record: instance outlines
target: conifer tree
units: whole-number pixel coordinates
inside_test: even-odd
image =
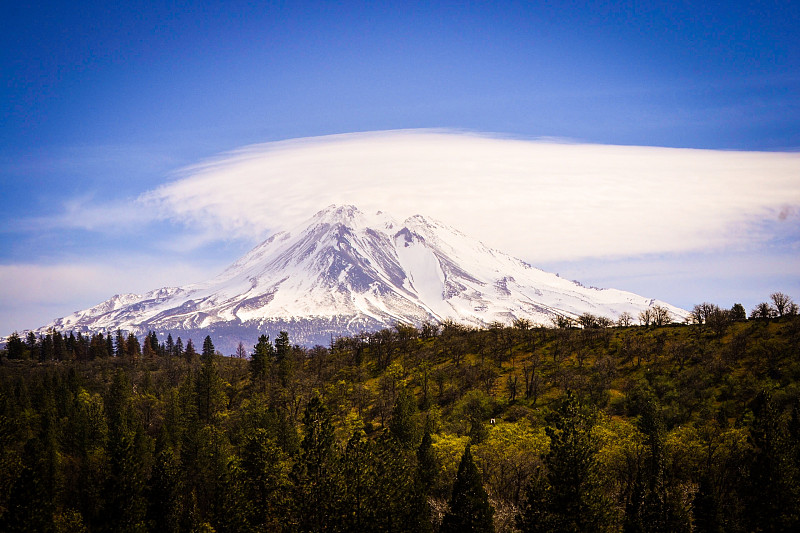
[[[289,509],[290,482],[289,478],[290,462],[289,457],[268,434],[266,430],[259,428],[246,436],[241,459],[241,467],[244,475],[245,497],[252,505],[249,515],[248,521],[253,530],[278,530]]]
[[[293,362],[291,356],[291,346],[289,341],[288,332],[281,331],[275,341],[275,354],[276,370],[281,386],[285,387],[291,379],[293,374]]]
[[[175,352],[175,344],[171,334],[169,332],[165,343],[165,354],[170,357],[174,356],[175,355],[174,350]]]
[[[223,381],[219,374],[213,344],[210,339],[210,337],[206,337],[206,342],[204,342],[204,352],[202,356],[202,363],[197,375],[196,384],[198,417],[201,422],[207,423],[211,423],[217,413],[226,407],[227,400],[223,387]],[[187,344],[187,354],[189,353]]]
[[[183,355],[185,359],[189,364],[193,364],[197,358],[197,353],[194,346],[192,339],[188,339],[185,350]]]
[[[7,341],[7,357],[10,359],[23,359],[25,355],[25,346],[18,333],[15,330],[9,337]]]
[[[42,427],[39,434],[27,441],[22,451],[22,469],[11,488],[8,507],[0,518],[0,531],[10,532],[53,531],[53,520],[56,479],[56,468],[57,456],[52,414],[48,408],[43,413]]]
[[[109,472],[107,492],[109,498],[106,514],[109,529],[115,531],[144,531],[146,523],[145,474],[145,466],[148,462],[149,448],[141,423],[136,417],[132,405],[132,387],[125,373],[120,369],[115,375],[111,386],[106,404],[109,422],[108,454],[109,458]]]
[[[176,341],[173,355],[177,358],[182,358],[184,355],[184,348],[183,343],[180,336],[179,336]]]
[[[254,347],[249,365],[252,382],[259,382],[266,379],[269,366],[274,355],[274,351],[268,336],[262,334],[259,338],[257,343]]]
[[[483,487],[480,475],[472,458],[469,445],[468,444],[461,459],[453,488],[449,511],[444,517],[440,531],[442,533],[487,532],[494,532],[493,518],[494,510]]]
[[[116,333],[115,340],[115,350],[114,355],[119,358],[124,357],[127,353],[127,344],[122,332],[119,328]]]
[[[780,413],[768,392],[762,390],[750,404],[754,417],[750,430],[750,442],[753,450],[749,463],[749,479],[744,491],[746,515],[750,531],[796,531],[800,523],[800,505],[798,499],[800,489],[797,485],[796,471],[797,467],[793,459],[787,433],[783,424]]]
[[[392,411],[392,416],[388,424],[390,431],[394,437],[404,448],[412,448],[416,443],[418,432],[415,418],[416,410],[416,405],[412,396],[408,390],[404,388],[399,394]]]
[[[206,361],[213,358],[215,354],[215,348],[211,339],[209,335],[204,340],[201,357],[201,361],[205,362]]]
[[[105,337],[105,357],[112,357],[115,355],[115,351],[114,342],[112,336],[110,332],[108,332]],[[57,338],[54,338],[54,342],[57,348]],[[57,360],[58,358],[57,354],[56,356]]]
[[[129,358],[134,359],[138,358],[141,354],[141,346],[136,336],[131,332],[128,336],[126,344],[126,354]],[[79,335],[80,338],[80,332]]]
[[[428,501],[435,479],[438,470],[436,456],[433,449],[430,431],[426,428],[416,453],[417,461],[411,505],[414,522],[413,530],[422,533],[427,533],[433,530],[431,519],[431,509]]]
[[[35,334],[31,330],[26,336],[25,344],[27,351],[27,357],[23,358],[37,360],[39,356],[39,345]]]
[[[147,518],[148,528],[153,531],[161,531],[168,533],[180,531],[180,521],[183,513],[181,492],[182,488],[180,466],[171,447],[166,444],[163,431],[156,443],[156,450],[151,474],[147,490],[148,501]]]
[[[301,443],[301,451],[299,460],[295,465],[293,476],[297,493],[295,497],[296,510],[296,519],[302,531],[320,531],[331,528],[332,522],[339,519],[335,510],[340,501],[334,444],[334,430],[330,413],[325,405],[318,396],[314,396],[308,403],[304,412],[303,420],[305,435]]]
[[[556,408],[546,419],[548,425],[545,430],[550,439],[550,448],[543,458],[546,469],[544,474],[534,478],[527,488],[527,499],[516,522],[523,532],[574,532],[605,531],[609,526],[608,504],[601,490],[597,468],[597,454],[599,450],[599,443],[592,431],[596,421],[596,414],[592,408],[583,403],[569,390]]]

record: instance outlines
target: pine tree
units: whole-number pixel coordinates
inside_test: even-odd
[[[494,532],[493,516],[494,510],[483,487],[480,475],[472,458],[469,445],[467,446],[461,459],[453,488],[449,511],[444,517],[441,528],[441,533]]]
[[[596,422],[596,414],[593,409],[579,401],[569,390],[556,408],[546,419],[548,425],[545,430],[550,439],[550,448],[543,458],[546,469],[544,475],[536,476],[528,486],[527,499],[516,522],[522,531],[580,532],[601,531],[608,529],[610,504],[605,500],[600,486],[597,468],[597,454],[599,450],[599,443],[592,430]]]
[[[129,358],[133,359],[137,359],[141,354],[141,347],[139,342],[137,338],[133,333],[129,333],[126,344],[126,354]]]
[[[42,427],[39,434],[26,442],[22,455],[22,470],[11,488],[7,509],[0,518],[0,531],[16,532],[40,531],[44,532],[53,531],[53,520],[56,478],[57,455],[54,431],[53,411],[46,408],[43,413]]]
[[[768,392],[762,390],[751,404],[754,418],[750,428],[750,441],[752,448],[752,455],[749,462],[749,479],[744,491],[746,515],[750,531],[796,531],[800,521],[800,505],[797,500],[800,490],[792,476],[798,466],[794,463],[787,433],[783,424],[780,413]]]
[[[106,348],[105,352],[105,356],[109,357],[113,357],[115,355],[115,351],[114,342],[110,332],[106,334],[105,340]]]
[[[213,358],[215,354],[215,348],[211,339],[209,335],[204,340],[201,357],[201,361],[205,362],[206,361]]]
[[[173,339],[171,333],[168,333],[168,334],[165,345],[165,354],[170,357],[174,356],[175,354],[175,344]]]
[[[182,358],[184,355],[184,348],[183,343],[181,339],[181,337],[178,337],[175,343],[175,346],[173,355],[177,358]]]
[[[197,375],[196,384],[198,417],[202,423],[211,423],[217,413],[226,407],[227,403],[227,398],[224,392],[223,385],[223,381],[219,375],[214,348],[209,337],[206,337],[206,342],[204,342],[204,352],[202,358],[202,363]],[[189,353],[187,344],[187,354]]]
[[[124,357],[127,353],[127,344],[122,332],[119,328],[116,333],[115,342],[115,350],[114,355],[119,358]]]
[[[7,341],[7,355],[9,359],[23,359],[25,356],[25,345],[17,332],[16,331],[10,335]]]
[[[275,358],[277,374],[280,381],[281,386],[286,387],[293,375],[293,362],[291,356],[291,346],[289,341],[288,332],[281,331],[275,341]]]
[[[190,364],[194,363],[197,357],[197,353],[194,346],[193,342],[190,338],[187,342],[186,347],[184,353],[184,357],[186,361]]]
[[[39,357],[39,345],[35,334],[32,331],[27,334],[25,342],[25,346],[27,350],[27,356],[22,358],[37,360]]]
[[[108,454],[109,458],[109,472],[107,492],[109,498],[106,514],[109,530],[130,532],[144,531],[146,525],[145,466],[148,462],[149,449],[148,440],[139,421],[135,416],[132,404],[132,388],[125,373],[120,369],[115,376],[111,386],[106,404],[109,422]]]
[[[249,365],[252,382],[260,382],[266,379],[270,363],[274,356],[274,351],[268,336],[262,334],[259,338],[257,343],[254,347]]]
[[[180,466],[171,448],[167,446],[161,436],[156,445],[156,451],[152,471],[148,485],[147,494],[148,507],[147,514],[148,528],[153,531],[159,531],[167,533],[180,531],[180,520],[183,513],[181,492],[182,488]]]
[[[432,531],[431,509],[428,501],[435,479],[438,470],[438,466],[435,453],[433,449],[430,431],[426,428],[416,453],[417,459],[417,464],[414,482],[414,492],[411,503],[413,516],[415,523],[413,530],[422,533],[427,533]]]
[[[264,429],[257,429],[246,436],[241,459],[241,467],[244,474],[245,497],[252,505],[248,520],[253,530],[280,530],[281,521],[287,514],[289,508],[290,470],[290,458],[276,443]]]
[[[308,403],[304,412],[303,421],[305,428],[305,435],[301,443],[300,457],[294,468],[292,475],[297,493],[295,497],[295,517],[302,531],[319,531],[330,529],[331,523],[339,519],[335,510],[340,502],[338,486],[339,477],[336,471],[336,462],[334,430],[330,413],[322,401],[318,396],[314,396]]]
[[[404,448],[412,448],[416,443],[418,430],[415,418],[416,412],[416,405],[412,396],[405,387],[399,394],[392,411],[392,416],[388,425],[391,433]]]

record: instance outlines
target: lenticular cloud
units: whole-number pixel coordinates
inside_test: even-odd
[[[411,130],[338,135],[253,145],[183,170],[173,181],[143,195],[139,201],[159,217],[180,221],[212,238],[258,239],[280,228],[291,226],[330,203],[355,204],[363,210],[390,209],[400,217],[426,212],[494,246],[531,261],[542,261],[691,251],[746,246],[772,239],[777,226],[797,223],[800,200],[800,153],[726,152],[722,151],[576,144],[512,139],[445,131]]]

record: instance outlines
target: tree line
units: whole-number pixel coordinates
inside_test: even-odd
[[[455,323],[408,325],[332,340],[330,346],[307,348],[292,344],[287,333],[256,338],[248,358],[221,356],[208,336],[197,353],[191,341],[158,341],[158,336],[51,334],[10,343],[0,360],[0,531],[795,531],[800,521],[800,320],[789,301],[782,310],[748,320],[732,313],[721,325],[714,321],[715,305],[699,304],[689,325],[593,325],[536,327],[524,321],[475,329]]]

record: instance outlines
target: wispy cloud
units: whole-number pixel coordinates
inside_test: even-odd
[[[350,134],[253,145],[181,171],[175,180],[139,197],[137,209],[195,228],[209,238],[260,238],[273,229],[294,225],[330,203],[353,203],[365,209],[385,209],[399,217],[420,213],[437,217],[495,246],[532,261],[566,260],[589,257],[629,256],[652,253],[673,253],[752,245],[772,238],[770,221],[797,222],[800,202],[800,154],[721,151],[597,145],[522,140],[453,132],[412,130]]]

